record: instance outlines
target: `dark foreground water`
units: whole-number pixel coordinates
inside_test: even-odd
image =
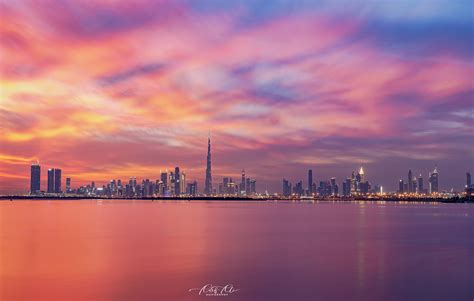
[[[0,300],[140,300],[353,300],[474,300],[474,206],[467,204],[409,204],[341,203],[199,202],[85,201],[28,201],[0,202]],[[202,288],[206,283],[221,286],[232,283],[237,291],[226,296],[206,296],[191,288]]]

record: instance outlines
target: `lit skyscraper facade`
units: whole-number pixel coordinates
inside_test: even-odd
[[[471,180],[471,176],[470,172],[467,172],[466,175],[466,188],[471,188],[472,184]]]
[[[246,184],[245,171],[244,169],[242,170],[241,179],[240,190],[240,194],[245,194],[246,190]]]
[[[174,192],[176,196],[179,196],[181,193],[181,189],[180,180],[181,176],[180,172],[179,167],[175,167],[174,180]]]
[[[30,186],[30,194],[35,194],[39,192],[40,192],[40,185],[41,173],[41,169],[39,163],[36,163],[31,165],[31,169]]]
[[[436,166],[433,172],[434,173],[430,173],[429,178],[429,192],[432,193],[437,193],[439,190],[438,179],[439,175],[438,174],[437,168]]]
[[[312,195],[313,191],[313,176],[311,168],[309,171],[308,169],[308,194],[311,195]]]
[[[399,187],[398,192],[400,193],[404,193],[404,182],[401,178],[399,181]]]
[[[204,193],[207,195],[211,195],[212,193],[212,184],[211,165],[211,146],[210,137],[209,135],[208,142],[207,162],[206,169],[205,182],[205,186]]]
[[[414,192],[413,182],[412,181],[413,177],[411,169],[408,172],[408,177],[407,181],[408,185],[408,191],[409,193]]]

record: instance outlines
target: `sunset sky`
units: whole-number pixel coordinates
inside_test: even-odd
[[[306,187],[306,171],[311,168],[316,182],[335,176],[339,183],[362,165],[370,183],[383,185],[388,191],[397,189],[398,179],[405,178],[410,167],[415,175],[422,173],[427,184],[428,172],[438,165],[441,189],[462,189],[467,171],[474,172],[474,30],[472,1],[143,1],[0,1],[0,193],[26,192],[29,188],[30,164],[38,159],[42,167],[42,189],[46,189],[46,169],[53,167],[62,168],[64,177],[71,177],[73,187],[93,181],[100,185],[111,179],[127,180],[131,177],[157,179],[161,169],[179,167],[185,170],[188,180],[198,180],[198,190],[202,192],[205,173],[207,134],[211,132],[213,147],[213,180],[216,185],[225,176],[238,178],[242,169],[257,180],[257,191],[281,192],[281,178],[295,182],[301,179]]]

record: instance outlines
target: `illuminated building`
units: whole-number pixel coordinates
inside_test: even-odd
[[[408,181],[407,179],[408,187],[408,191],[409,193],[414,192],[415,188],[414,190],[412,179],[413,178],[411,169],[409,169],[408,174]]]
[[[208,143],[207,162],[206,169],[205,182],[205,186],[204,193],[207,195],[211,195],[213,191],[212,190],[212,184],[211,165],[211,148],[210,135],[208,138]]]
[[[433,172],[429,174],[429,194],[436,193],[439,191],[438,179],[439,175],[438,174],[437,168],[436,166]]]
[[[180,181],[181,177],[179,167],[175,167],[174,180],[174,193],[177,197],[178,196],[181,194],[181,188]]]
[[[404,182],[401,178],[399,181],[399,188],[398,192],[400,193],[404,193],[404,185],[405,187]]]

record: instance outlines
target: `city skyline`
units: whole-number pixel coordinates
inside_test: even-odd
[[[30,165],[38,160],[49,168],[57,168],[76,185],[134,176],[155,179],[161,169],[180,166],[203,190],[207,166],[204,154],[207,132],[212,132],[212,178],[216,184],[224,177],[239,179],[242,168],[258,181],[258,190],[280,192],[282,178],[305,183],[311,168],[314,183],[335,177],[339,184],[362,165],[373,183],[394,192],[399,189],[399,179],[407,180],[407,171],[411,169],[414,176],[423,175],[425,189],[428,184],[428,175],[437,165],[440,172],[439,190],[462,190],[466,174],[474,169],[474,130],[473,109],[474,89],[472,3],[468,1],[445,1],[350,2],[345,5],[334,5],[331,1],[221,2],[200,1],[164,2],[140,0],[138,6],[125,2],[84,2],[52,1],[47,7],[32,1],[4,1],[0,3],[0,55],[9,59],[0,60],[0,194],[26,192],[30,184]],[[46,187],[47,175],[43,169],[41,188]]]
[[[202,195],[206,196],[223,195],[253,196],[264,193],[256,189],[256,178],[246,177],[245,168],[241,172],[241,183],[236,182],[229,176],[222,177],[222,181],[214,186],[212,182],[211,139],[209,134],[207,142],[206,171],[202,194],[199,192],[197,180],[187,183],[185,171],[177,166],[169,172],[167,167],[164,173],[161,169],[158,177],[142,178],[142,186],[135,176],[130,176],[129,184],[123,184],[121,178],[112,179],[97,191],[95,187],[100,187],[100,183],[96,184],[95,180],[89,179],[88,183],[72,189],[70,176],[66,178],[66,190],[61,189],[62,177],[61,179],[62,170],[57,168],[48,168],[47,173],[47,191],[41,189],[41,169],[39,161],[31,164],[30,171],[30,185],[29,194],[34,195],[47,193],[52,194],[73,193],[83,195],[92,195],[101,194],[109,196],[132,197],[173,196],[189,195],[193,196]],[[333,177],[319,181],[319,185],[313,179],[313,170],[308,168],[306,189],[302,180],[297,181],[294,186],[287,178],[283,177],[281,191],[269,191],[267,188],[263,189],[265,194],[277,194],[288,197],[291,195],[306,196],[316,195],[321,197],[336,196],[347,196],[388,193],[429,195],[443,192],[439,185],[439,174],[437,165],[433,171],[428,173],[428,187],[424,187],[424,178],[421,172],[418,177],[414,176],[412,170],[408,170],[407,180],[399,179],[397,191],[384,190],[383,185],[371,183],[367,178],[362,165],[357,173],[354,169],[349,177],[342,179],[341,185],[342,191],[340,190],[337,179]],[[461,192],[465,189],[471,189],[471,178],[469,170],[466,175],[464,188],[459,191],[451,189],[456,192]]]

